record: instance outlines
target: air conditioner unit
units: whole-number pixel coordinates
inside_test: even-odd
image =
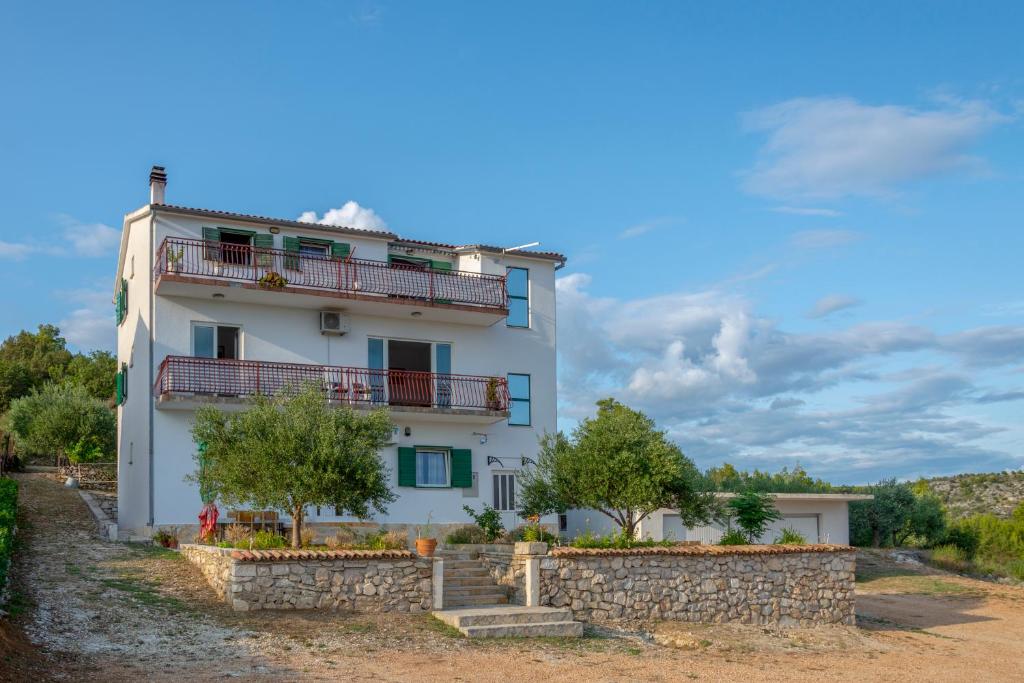
[[[350,331],[350,322],[348,316],[343,313],[336,311],[320,311],[320,333],[326,335],[344,335]]]

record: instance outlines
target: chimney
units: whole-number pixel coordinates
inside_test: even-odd
[[[167,176],[164,167],[153,165],[150,175],[150,204],[165,204],[165,192],[167,180]]]

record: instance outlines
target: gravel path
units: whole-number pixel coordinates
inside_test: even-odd
[[[209,681],[242,678],[246,680],[463,681],[676,681],[681,680],[816,681],[834,679],[866,681],[1024,681],[1024,589],[995,585],[899,564],[879,553],[859,557],[858,627],[774,631],[760,628],[660,624],[650,634],[590,629],[584,639],[558,639],[475,641],[455,635],[430,617],[300,612],[234,613],[217,600],[198,572],[176,553],[148,547],[105,542],[96,538],[92,518],[78,495],[42,475],[21,475],[22,531],[14,578],[15,603],[23,606],[10,622],[0,621],[0,680]]]

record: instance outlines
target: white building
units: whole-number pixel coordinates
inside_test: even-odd
[[[555,272],[566,260],[560,254],[476,245],[456,246],[401,238],[393,232],[361,230],[170,205],[165,202],[166,174],[155,166],[150,177],[150,203],[124,217],[116,283],[119,378],[118,515],[120,537],[144,537],[160,526],[195,524],[202,504],[197,486],[184,480],[195,468],[191,428],[195,408],[207,402],[237,410],[255,393],[271,393],[290,382],[312,380],[322,383],[326,399],[358,409],[388,406],[396,429],[393,443],[382,452],[398,500],[374,522],[392,524],[449,523],[467,523],[463,505],[481,509],[484,502],[504,511],[506,527],[516,526],[514,473],[536,456],[539,435],[556,427]],[[344,522],[329,510],[311,510],[310,522]],[[286,279],[276,287],[271,272]]]
[[[849,523],[848,504],[853,501],[873,499],[872,495],[839,493],[772,493],[772,499],[781,519],[772,523],[759,541],[770,544],[785,529],[794,529],[810,543],[828,543],[845,545],[849,543]],[[715,523],[689,528],[683,525],[677,510],[661,509],[644,518],[639,524],[638,537],[656,540],[694,541],[706,544],[717,544],[726,530],[723,525]],[[592,533],[605,534],[617,530],[611,520],[600,512],[592,510],[573,510],[568,512],[566,534],[572,537],[589,529]],[[720,499],[727,500],[735,494],[719,493]]]

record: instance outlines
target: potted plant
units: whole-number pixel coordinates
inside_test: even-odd
[[[177,274],[180,274],[184,252],[183,248],[179,248],[177,251],[172,248],[167,251],[167,261],[172,271]]]
[[[158,530],[153,537],[153,541],[163,547],[168,548],[178,548],[178,540],[175,534],[169,532],[164,530]]]
[[[433,557],[437,544],[437,540],[434,536],[433,528],[431,524],[432,513],[428,513],[426,524],[417,527],[417,537],[415,542],[417,554],[423,557]]]
[[[269,271],[259,278],[258,283],[260,287],[267,289],[276,289],[278,290],[284,288],[288,283],[287,279],[277,272]]]
[[[487,380],[485,397],[487,409],[495,411],[502,409],[498,391],[499,381],[497,377],[491,377]]]

